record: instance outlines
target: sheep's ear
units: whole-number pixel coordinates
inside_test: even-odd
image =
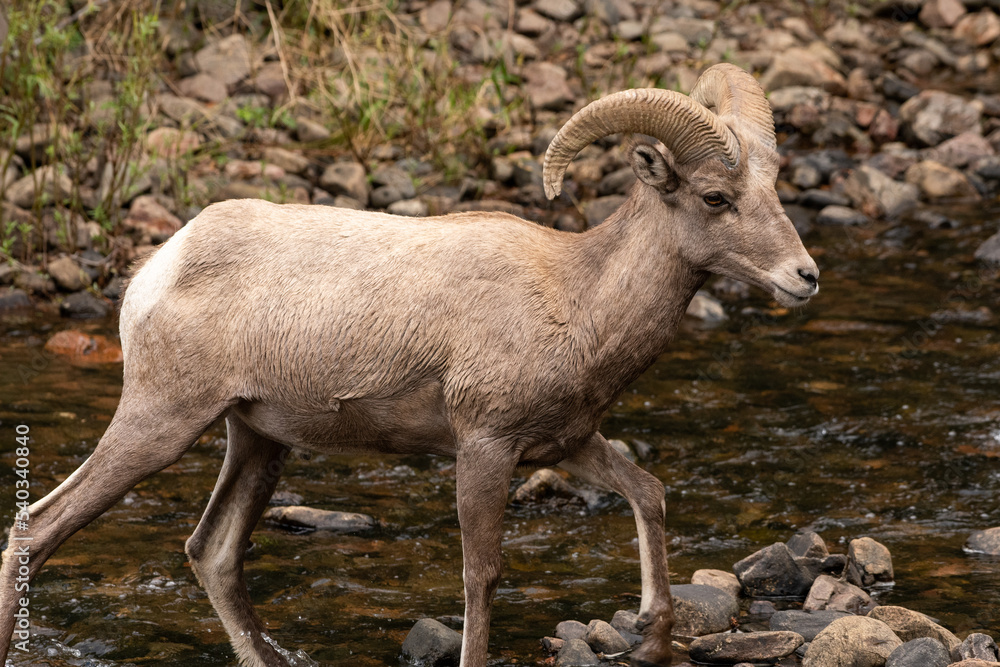
[[[679,180],[672,163],[667,160],[660,151],[653,146],[645,143],[641,143],[634,146],[630,152],[630,161],[634,172],[641,181],[663,192],[673,192],[679,185]]]

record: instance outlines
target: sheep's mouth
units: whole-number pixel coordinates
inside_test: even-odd
[[[816,292],[811,290],[810,294],[806,296],[801,296],[785,289],[776,283],[773,284],[774,290],[773,295],[780,304],[787,307],[805,305]]]

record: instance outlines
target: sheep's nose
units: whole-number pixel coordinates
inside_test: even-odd
[[[805,269],[798,269],[798,275],[808,283],[814,290],[818,289],[818,279],[817,275],[813,271]]]

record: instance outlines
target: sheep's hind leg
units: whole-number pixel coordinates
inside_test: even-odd
[[[664,528],[665,506],[663,485],[656,477],[638,467],[610,445],[600,433],[595,433],[586,445],[559,465],[565,469],[596,485],[613,491],[625,497],[633,509],[638,531],[642,588],[639,620],[644,638],[642,645],[632,654],[632,667],[651,667],[671,665],[671,640],[674,617],[670,591]]]
[[[185,548],[194,571],[206,591],[228,634],[241,665],[248,667],[289,667],[289,661],[280,653],[276,643],[266,633],[265,627],[253,608],[244,577],[244,556],[252,531],[267,505],[282,471],[289,449],[254,432],[236,416],[230,414],[227,418],[228,442],[224,463],[206,511]],[[303,655],[291,656],[296,664],[315,664]]]
[[[202,401],[199,405],[169,405],[157,396],[145,395],[126,390],[112,421],[93,453],[78,469],[50,493],[29,507],[27,521],[13,525],[0,570],[0,662],[5,660],[17,619],[14,614],[21,609],[19,600],[25,596],[25,585],[33,579],[45,562],[66,539],[117,503],[127,492],[144,479],[176,462],[206,429],[229,405]]]

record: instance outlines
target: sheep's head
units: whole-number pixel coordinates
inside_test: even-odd
[[[636,132],[657,138],[663,145],[636,142],[629,150],[629,160],[640,182],[633,194],[635,211],[643,220],[668,220],[679,229],[666,231],[679,240],[681,254],[695,267],[755,284],[773,295],[783,305],[802,305],[818,291],[818,268],[805,249],[779,201],[774,187],[778,172],[778,160],[771,109],[754,78],[736,66],[726,64],[713,66],[700,77],[690,97],[671,91],[652,89],[629,90],[605,97],[580,110],[559,132],[546,153],[543,176],[547,196],[558,196],[566,167],[579,151],[594,140],[615,133]]]

